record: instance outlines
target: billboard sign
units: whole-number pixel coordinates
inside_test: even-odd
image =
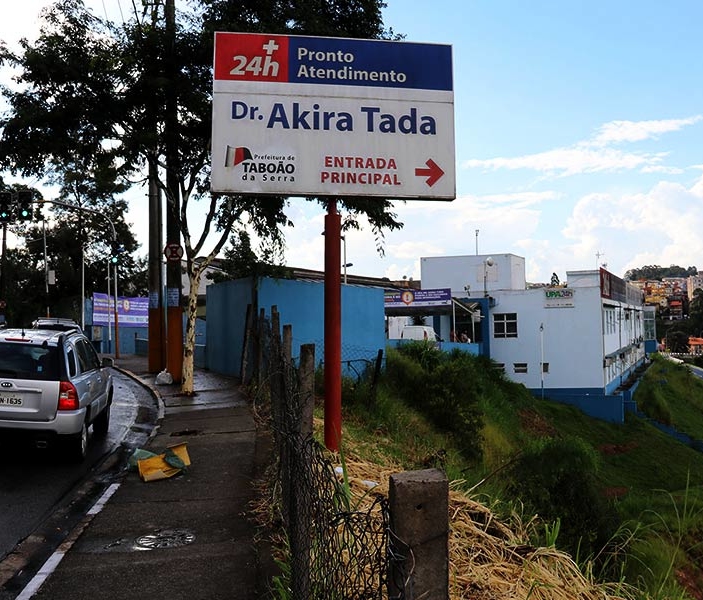
[[[452,301],[451,290],[448,288],[440,288],[438,289],[427,289],[423,290],[409,289],[401,291],[385,292],[384,303],[385,308],[412,307],[450,306]]]
[[[454,112],[451,46],[375,40],[219,32],[215,33],[212,133],[212,192],[292,195],[367,196],[448,200],[455,198]]]
[[[135,297],[131,298],[119,297],[117,305],[118,315],[118,322],[120,327],[144,327],[148,326],[148,320],[149,298]],[[114,326],[115,322],[114,313],[115,304],[114,297],[103,293],[93,293],[93,325]]]

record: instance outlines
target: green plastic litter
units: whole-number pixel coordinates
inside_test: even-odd
[[[183,470],[186,470],[186,465],[181,458],[179,458],[170,448],[165,451],[164,456],[164,460],[169,466]]]
[[[136,471],[138,468],[138,461],[157,456],[157,454],[143,449],[136,448],[128,460],[127,468],[131,471]]]

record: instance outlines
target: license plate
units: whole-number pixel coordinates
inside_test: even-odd
[[[23,402],[22,398],[17,396],[0,395],[0,406],[11,406],[15,407],[22,406]]]

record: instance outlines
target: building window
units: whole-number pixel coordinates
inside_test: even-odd
[[[528,373],[528,367],[527,363],[514,363],[513,368],[514,366],[514,373]]]
[[[517,313],[505,313],[501,314],[494,314],[494,338],[517,338]]]
[[[547,362],[543,362],[542,365],[542,372],[545,373],[549,373],[549,363]]]
[[[505,367],[504,363],[494,363],[493,366],[496,370],[502,373],[505,373]]]

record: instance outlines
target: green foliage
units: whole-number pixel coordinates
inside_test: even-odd
[[[282,241],[278,239],[267,240],[262,238],[257,252],[252,248],[250,233],[244,229],[239,229],[232,233],[230,240],[231,246],[224,251],[224,257],[219,263],[219,270],[208,274],[207,277],[217,283],[238,278],[249,277],[255,278],[268,276],[281,279],[289,277],[289,270],[283,265],[282,246]]]
[[[671,265],[668,267],[662,267],[658,265],[648,265],[644,267],[627,270],[624,279],[631,281],[643,279],[660,280],[665,277],[687,277],[691,275],[695,275],[699,272],[695,266],[684,268],[677,265]]]
[[[482,448],[481,430],[483,423],[479,401],[483,384],[475,375],[474,357],[459,351],[449,354],[443,353],[430,342],[418,341],[401,346],[398,350],[388,350],[386,375],[389,381],[400,393],[405,402],[420,411],[442,431],[451,435],[456,445],[468,459],[475,460],[481,458]]]
[[[650,417],[672,426],[696,440],[703,440],[703,381],[693,375],[687,365],[675,363],[659,355],[654,355],[652,363],[643,378],[634,396],[639,408]]]
[[[666,380],[663,379],[657,382],[649,381],[647,385],[640,385],[633,396],[639,409],[649,417],[661,423],[668,425],[672,425],[672,418],[671,411],[662,388],[666,384]],[[650,380],[654,378],[649,377]]]
[[[521,506],[529,519],[536,514],[543,528],[542,542],[570,551],[582,570],[601,581],[627,582],[638,586],[644,599],[687,598],[675,574],[694,570],[703,555],[699,542],[703,528],[703,488],[687,483],[703,481],[703,454],[654,428],[649,421],[628,413],[624,425],[591,418],[573,406],[537,399],[522,386],[510,382],[488,359],[467,355],[455,357],[437,352],[433,345],[419,342],[388,350],[387,367],[374,402],[362,401],[364,392],[358,384],[350,383],[343,401],[345,432],[363,440],[355,446],[355,452],[382,465],[390,458],[408,470],[433,466],[445,469],[450,481],[462,480],[464,487],[482,495],[497,514]],[[438,429],[425,399],[429,378],[454,360],[460,361],[462,379],[472,382],[470,394],[475,392],[483,425],[481,431],[482,460],[468,459],[453,428],[448,432]],[[649,385],[655,386],[665,399],[676,427],[700,438],[703,427],[703,384],[690,376],[687,369],[656,356],[638,391],[644,392]]]
[[[560,521],[559,533],[560,545],[575,556],[581,553],[592,554],[609,540],[618,524],[614,511],[603,498],[597,484],[599,458],[593,447],[579,438],[547,438],[531,443],[509,469],[510,484],[508,489],[512,496],[521,499],[528,512],[539,514],[541,519],[547,522]]]

